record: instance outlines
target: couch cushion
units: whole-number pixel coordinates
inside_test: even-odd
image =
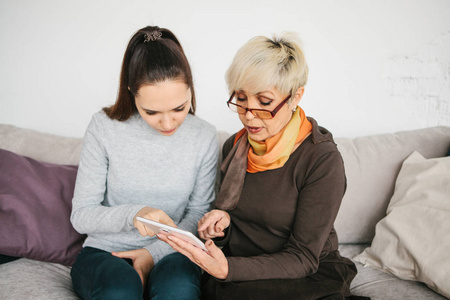
[[[370,243],[375,233],[375,226],[386,214],[386,210],[390,199],[393,194],[395,182],[403,161],[414,151],[419,151],[425,158],[440,157],[445,156],[450,146],[450,127],[434,127],[430,128],[389,134],[369,136],[352,139],[337,138],[336,142],[343,158],[347,177],[347,190],[335,223],[340,243]]]
[[[59,164],[63,164],[78,165],[81,148],[82,138],[77,138],[65,137],[43,133],[10,125],[0,124],[0,148],[44,162]]]
[[[450,244],[450,157],[427,159],[423,158],[419,153],[415,152],[405,160],[396,182],[394,194],[389,204],[386,217],[379,222],[376,227],[376,234],[372,243],[371,247],[365,249],[363,253],[355,257],[357,261],[392,274],[402,279],[419,281],[423,282],[446,297],[450,297],[450,287],[448,283],[450,276],[450,261],[447,256]]]
[[[415,300],[421,300],[425,299],[436,300],[445,300],[446,298],[434,292],[425,285],[419,282],[400,279],[392,275],[369,267],[365,267],[360,263],[354,261],[357,268],[358,272],[351,284],[351,292],[355,295],[371,297],[371,300],[402,299]],[[370,244],[341,244],[339,250],[342,256],[351,258],[363,251]]]
[[[80,298],[74,293],[70,275],[70,268],[59,264],[45,262],[22,258],[15,261],[0,265],[0,299],[22,299],[45,300],[79,300]]]
[[[60,263],[70,265],[74,262],[78,253],[81,249],[84,237],[75,231],[70,222],[70,216],[72,204],[72,200],[77,170],[77,166],[59,165],[39,162],[30,158],[24,157],[0,148],[0,254],[24,257],[40,260]]]
[[[356,262],[358,273],[351,285],[351,292],[355,295],[361,295],[369,297],[373,300],[400,299],[417,300],[445,300],[448,299],[431,290],[424,284],[420,282],[404,280],[398,278],[390,274],[385,273],[381,271],[373,269],[369,267],[364,267],[361,263]]]

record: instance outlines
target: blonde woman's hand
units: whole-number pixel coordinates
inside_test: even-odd
[[[222,210],[215,209],[205,214],[202,218],[198,223],[198,231],[201,238],[205,240],[217,237],[224,237],[224,231],[230,224],[230,217],[228,213]]]
[[[149,207],[144,207],[134,216],[133,223],[134,226],[139,232],[142,236],[153,236],[157,233],[154,232],[142,223],[136,219],[137,217],[141,217],[165,224],[173,227],[177,227],[173,220],[162,210]]]
[[[150,271],[154,268],[154,262],[152,257],[148,250],[143,248],[141,249],[134,250],[119,252],[112,252],[111,254],[117,257],[131,259],[132,261],[133,268],[136,270],[140,277],[144,288],[145,288]]]
[[[228,261],[221,249],[216,246],[212,240],[207,240],[205,245],[208,250],[209,251],[205,251],[175,236],[171,235],[158,234],[158,238],[163,241],[169,244],[173,249],[189,258],[193,262],[203,269],[205,271],[211,275],[219,279],[226,279],[228,275],[229,270]]]

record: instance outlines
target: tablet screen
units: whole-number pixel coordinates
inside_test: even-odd
[[[137,217],[137,220],[141,222],[157,234],[161,233],[168,235],[173,235],[184,240],[185,241],[206,251],[208,251],[205,246],[203,242],[193,234],[190,232],[180,229],[164,224],[148,219],[140,217]]]

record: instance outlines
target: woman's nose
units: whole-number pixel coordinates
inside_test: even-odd
[[[169,130],[173,129],[173,120],[170,114],[163,114],[161,121],[161,126],[163,130]]]
[[[247,120],[251,120],[255,118],[255,114],[254,116],[253,113],[250,111],[246,111],[245,116],[245,117]]]

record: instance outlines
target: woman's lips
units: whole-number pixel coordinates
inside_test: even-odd
[[[260,132],[262,129],[262,127],[255,127],[247,126],[247,128],[248,132],[252,134],[256,134]]]
[[[168,131],[161,131],[162,133],[167,135],[171,134],[175,132],[176,128],[173,129]]]

